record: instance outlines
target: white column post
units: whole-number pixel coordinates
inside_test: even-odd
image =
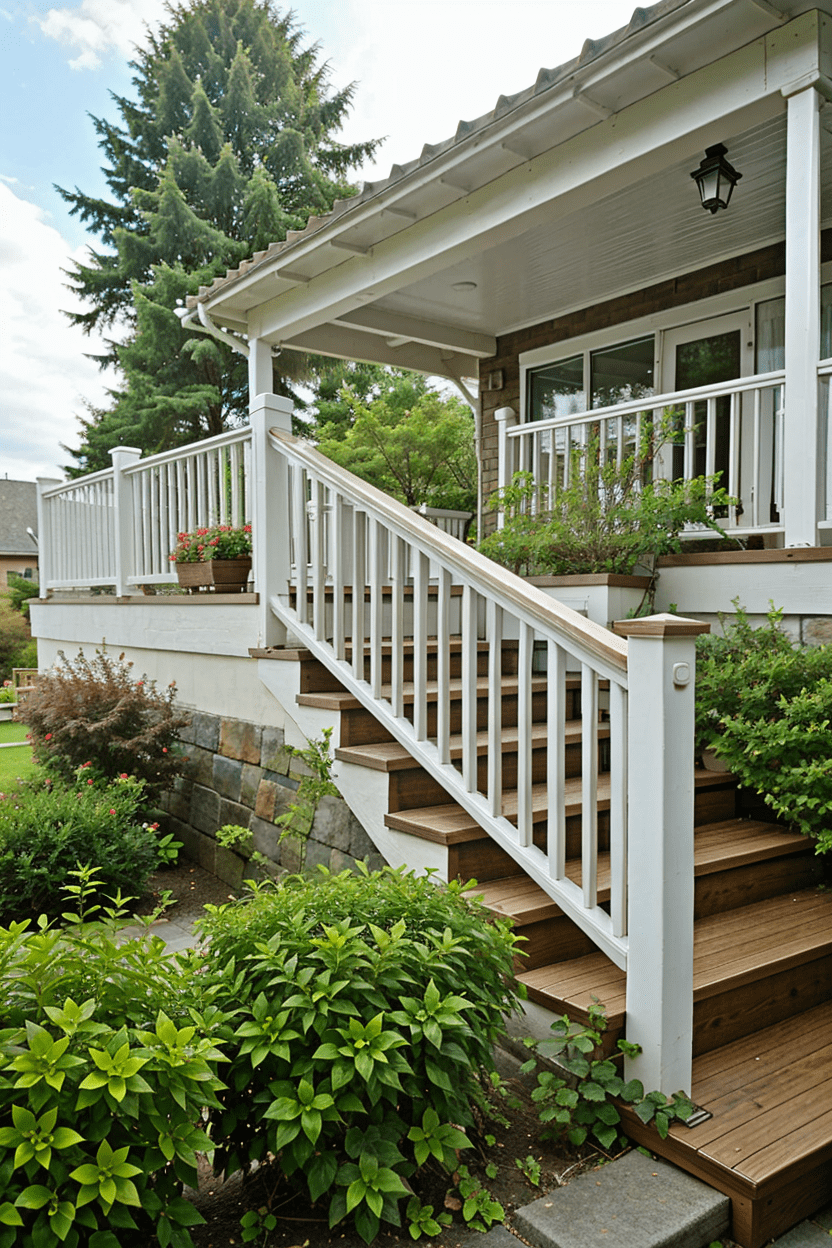
[[[60,480],[40,477],[36,479],[37,489],[38,556],[38,573],[39,597],[44,598],[48,596],[49,584],[54,575],[54,563],[53,538],[49,515],[49,510],[43,495],[46,490],[64,483]]]
[[[627,1038],[643,1047],[641,1055],[626,1062],[627,1078],[640,1078],[646,1090],[691,1091],[692,1060],[694,860],[693,847],[694,791],[694,709],[695,637],[711,627],[698,621],[665,614],[615,623],[615,631],[628,637],[628,903]]]
[[[508,430],[516,426],[518,420],[516,411],[510,405],[496,410],[494,414],[494,418],[498,425],[498,489],[502,490],[510,484],[514,471],[515,458],[513,443],[508,436]],[[500,511],[497,521],[498,528],[503,527],[505,516]]]
[[[248,369],[250,403],[254,401],[255,397],[267,393],[273,393],[273,374],[272,351],[271,345],[261,338],[251,338],[249,342]]]
[[[289,399],[269,393],[260,393],[250,402],[250,422],[252,434],[252,522],[254,586],[259,596],[258,646],[265,647],[284,644],[286,628],[272,613],[271,602],[276,598],[287,601],[291,567],[288,463],[270,443],[268,433],[271,427],[291,432],[292,403]]]
[[[817,373],[820,351],[820,96],[811,86],[788,97],[787,106],[786,251],[785,306],[785,411],[783,431],[783,514],[786,546],[813,546],[817,544],[819,455],[819,390]]]
[[[140,461],[142,453],[139,448],[119,446],[110,451],[113,467],[115,565],[116,575],[116,597],[123,597],[132,592],[127,580],[134,566],[134,527],[133,482],[131,478],[124,475],[124,469]]]

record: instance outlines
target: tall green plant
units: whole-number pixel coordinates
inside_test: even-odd
[[[480,907],[466,900],[458,883],[439,889],[427,878],[390,870],[333,876],[321,869],[315,877],[291,876],[276,888],[255,889],[249,901],[210,910],[202,928],[208,937],[206,985],[215,1004],[232,1019],[217,1032],[231,1061],[225,1076],[230,1090],[220,1094],[223,1109],[210,1120],[218,1167],[231,1172],[271,1154],[287,1186],[300,1188],[326,1209],[331,1227],[349,1215],[367,1243],[374,1238],[382,1221],[400,1225],[399,1203],[418,1182],[417,1171],[430,1159],[452,1168],[480,1098],[480,1077],[492,1068],[492,1045],[515,1002],[512,967],[515,939],[507,923],[488,923]]]
[[[503,526],[482,542],[481,551],[518,574],[633,573],[638,568],[654,576],[658,557],[681,549],[680,535],[687,526],[702,526],[725,536],[715,516],[732,501],[724,490],[716,487],[716,478],[699,477],[689,481],[657,479],[653,476],[655,456],[668,435],[661,428],[646,433],[639,447],[619,464],[605,461],[598,436],[572,449],[567,482],[550,493],[546,482],[536,482],[531,473],[516,473],[510,486],[493,496],[488,506],[504,515]]]

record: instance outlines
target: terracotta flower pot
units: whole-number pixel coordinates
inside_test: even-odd
[[[236,592],[244,592],[250,574],[252,561],[250,556],[241,556],[234,559],[222,560],[218,559],[194,563],[179,563],[175,564],[180,587],[196,593],[202,589],[221,593]]]

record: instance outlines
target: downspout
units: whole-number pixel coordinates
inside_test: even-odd
[[[205,332],[233,350],[247,358],[250,353],[249,345],[235,336],[219,328],[211,319],[207,311],[202,303],[198,303],[196,309],[180,308],[175,309],[176,314],[180,319],[183,329],[190,329],[200,332]],[[194,319],[195,311],[199,318],[199,325]]]

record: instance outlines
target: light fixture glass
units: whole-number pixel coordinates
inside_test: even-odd
[[[473,291],[477,289],[477,283],[472,281],[460,281],[452,284],[452,288],[454,291],[464,293]]]
[[[697,183],[702,207],[714,214],[721,208],[725,209],[729,204],[734,187],[743,175],[737,171],[725,158],[727,150],[723,144],[716,144],[706,149],[705,156],[696,170],[692,171],[690,175]]]

